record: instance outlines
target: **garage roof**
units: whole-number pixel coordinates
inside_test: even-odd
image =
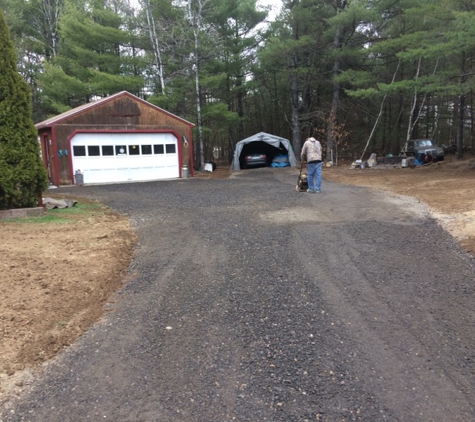
[[[122,91],[115,94],[98,100],[93,102],[88,103],[67,111],[63,113],[38,123],[34,126],[38,129],[40,129],[53,126],[63,121],[64,120],[81,113],[87,110],[97,107],[115,99],[122,96],[127,96],[135,100],[145,104],[155,109],[160,112],[168,115],[187,124],[191,127],[195,126],[194,124],[183,119],[134,95],[126,91]]]

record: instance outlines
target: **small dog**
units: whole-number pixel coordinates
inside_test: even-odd
[[[298,179],[296,187],[296,191],[299,192],[306,192],[308,188],[308,186],[307,173],[300,173]]]

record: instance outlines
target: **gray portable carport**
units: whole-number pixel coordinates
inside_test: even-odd
[[[243,157],[248,154],[255,153],[265,153],[267,156],[272,158],[278,155],[283,154],[288,155],[290,167],[298,166],[293,149],[289,140],[281,137],[269,134],[264,132],[260,132],[238,142],[235,147],[233,161],[233,170],[241,170]]]

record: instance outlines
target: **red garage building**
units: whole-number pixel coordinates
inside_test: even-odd
[[[75,184],[75,174],[80,173],[85,184],[102,183],[114,183],[179,178],[189,174],[193,175],[192,138],[193,124],[131,94],[124,91],[97,101],[86,104],[34,125],[38,130],[44,163],[47,167],[50,181],[54,186]]]

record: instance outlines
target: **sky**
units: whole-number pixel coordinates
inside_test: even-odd
[[[282,6],[282,1],[280,0],[257,0],[257,5],[267,6],[271,6],[272,8],[269,13],[268,19],[272,21],[274,20],[277,14]],[[137,7],[138,7],[139,1],[140,0],[129,0],[131,5]]]
[[[282,4],[281,0],[258,0],[257,3],[258,5],[267,6],[271,6],[272,8],[273,9],[269,12],[269,16],[268,19],[270,20],[274,20],[277,14],[282,6]]]

